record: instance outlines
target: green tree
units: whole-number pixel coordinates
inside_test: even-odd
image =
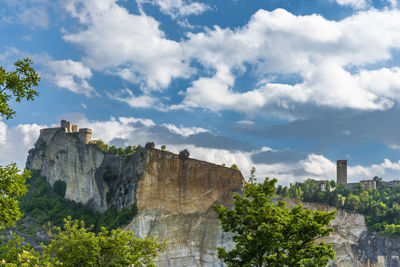
[[[38,92],[31,88],[37,86],[40,78],[33,68],[31,67],[32,61],[28,57],[23,60],[19,60],[14,64],[16,68],[14,71],[7,71],[0,65],[0,116],[10,120],[15,115],[15,111],[11,108],[9,103],[11,99],[15,99],[16,102],[20,102],[25,99],[29,101],[34,99],[34,96],[38,96]],[[10,164],[5,166],[0,166],[0,229],[4,227],[12,226],[21,216],[17,200],[27,192],[25,183],[26,179],[30,177],[30,172],[25,170],[21,173],[14,162]]]
[[[54,227],[49,230],[49,235],[51,239],[49,246],[43,245],[43,261],[48,262],[55,266],[127,266],[131,265],[138,266],[155,266],[154,259],[158,253],[165,250],[165,243],[160,241],[154,237],[146,238],[142,239],[136,238],[132,231],[123,231],[119,229],[109,232],[104,228],[97,234],[90,231],[90,228],[86,228],[82,221],[72,221],[70,217],[65,221],[64,228]]]
[[[26,184],[25,185],[26,179],[30,177],[30,171],[25,170],[21,173],[14,162],[10,164],[5,166],[0,166],[0,229],[7,227],[13,226],[18,219],[20,219],[21,215],[18,199],[24,195],[27,191]]]
[[[20,237],[15,234],[13,234],[11,239],[7,240],[7,241],[0,244],[0,260],[4,260],[3,261],[3,263],[16,263],[14,264],[20,263],[20,256],[24,251],[29,253],[37,259],[38,259],[40,254],[32,249],[29,244],[23,244],[23,242],[24,238]],[[2,266],[1,261],[0,261],[0,266],[1,264]]]
[[[227,251],[222,247],[218,248],[218,257],[224,261],[228,266],[324,266],[335,256],[331,245],[316,241],[319,237],[328,236],[334,229],[327,227],[329,223],[335,216],[336,211],[327,213],[305,209],[300,205],[291,209],[286,207],[285,203],[281,201],[275,206],[270,199],[275,193],[276,178],[271,180],[267,178],[262,184],[249,183],[244,186],[244,197],[234,194],[234,209],[230,209],[221,205],[213,207],[217,214],[224,232],[233,232],[234,249]]]
[[[38,92],[31,88],[37,86],[39,81],[40,81],[40,77],[31,66],[33,60],[26,58],[21,61],[20,59],[14,64],[16,68],[14,71],[7,71],[0,65],[0,115],[4,116],[8,119],[13,118],[16,112],[10,107],[9,102],[13,97],[16,102],[20,102],[25,99],[28,101],[33,100],[35,96],[38,96]]]
[[[235,170],[239,170],[239,168],[237,164],[232,164],[230,168],[234,169]]]

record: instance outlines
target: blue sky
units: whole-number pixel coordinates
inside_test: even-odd
[[[10,70],[15,60],[27,56],[33,59],[42,78],[39,88],[40,96],[33,102],[13,105],[18,114],[13,120],[0,120],[0,165],[13,161],[23,166],[29,149],[37,138],[40,128],[53,126],[65,118],[82,127],[94,129],[94,137],[121,146],[155,141],[157,147],[165,143],[173,153],[188,147],[192,157],[227,165],[238,164],[244,175],[248,176],[251,167],[255,166],[259,177],[276,177],[282,185],[307,178],[334,179],[336,159],[347,159],[349,164],[349,181],[355,181],[380,176],[387,180],[400,177],[399,103],[400,99],[400,4],[395,0],[283,0],[266,1],[218,0],[212,1],[178,0],[25,0],[21,1],[1,0],[0,5],[0,64]]]

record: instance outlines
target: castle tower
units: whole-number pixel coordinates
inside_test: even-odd
[[[337,160],[337,184],[340,185],[346,185],[347,183],[347,160]]]
[[[65,133],[71,133],[73,132],[72,128],[73,124],[71,122],[64,120],[62,120],[61,123],[61,128],[64,128],[65,129]]]
[[[78,138],[84,143],[89,143],[91,140],[92,134],[92,130],[87,128],[80,128],[78,134]]]
[[[78,126],[73,124],[72,125],[72,132],[74,133],[78,132]]]

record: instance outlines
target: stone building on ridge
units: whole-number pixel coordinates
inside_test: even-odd
[[[76,134],[80,141],[84,143],[90,143],[92,142],[91,137],[92,139],[92,130],[88,128],[83,128],[79,129],[78,126],[70,122],[65,120],[61,120],[61,122],[60,127],[50,128],[40,129],[40,134],[46,143],[51,139],[55,132],[56,132],[61,129],[62,131],[63,129],[65,133],[72,134]]]

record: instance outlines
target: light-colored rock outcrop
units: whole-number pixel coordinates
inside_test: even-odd
[[[167,251],[159,256],[158,266],[223,266],[222,262],[217,258],[216,247],[223,246],[231,248],[233,244],[229,234],[222,232],[215,214],[211,206],[214,202],[228,206],[233,206],[233,192],[241,192],[244,180],[240,172],[232,169],[201,161],[190,159],[180,160],[176,154],[152,149],[146,153],[146,166],[144,174],[139,183],[136,195],[139,213],[125,229],[133,230],[140,237],[155,235],[167,242]]]
[[[41,175],[45,176],[52,186],[56,180],[61,180],[67,182],[67,187],[65,197],[72,200],[86,204],[90,201],[92,206],[98,210],[104,210],[104,192],[99,192],[103,189],[98,184],[95,178],[95,174],[104,159],[104,154],[92,146],[83,144],[74,134],[66,134],[62,129],[56,131],[50,136],[39,137],[36,149],[30,152],[30,158],[28,158],[27,169],[41,169]]]

